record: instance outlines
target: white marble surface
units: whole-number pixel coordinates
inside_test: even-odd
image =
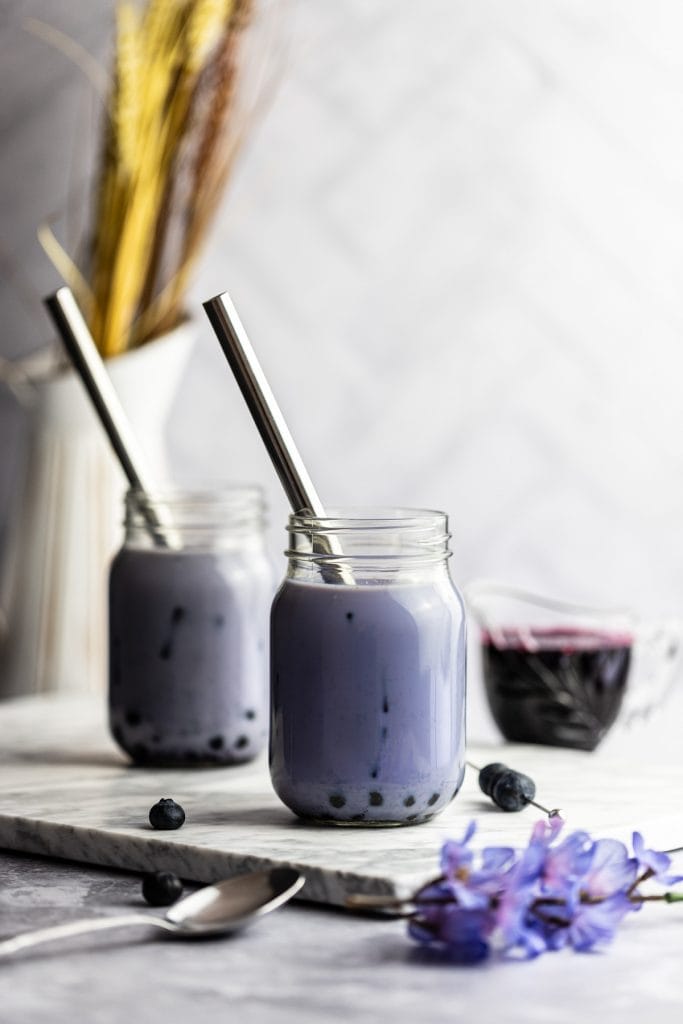
[[[321,903],[342,904],[347,893],[357,891],[389,892],[411,888],[434,873],[442,840],[461,834],[472,816],[479,820],[478,841],[524,842],[539,812],[530,807],[518,814],[503,814],[481,795],[473,772],[468,772],[463,790],[445,812],[424,825],[395,829],[309,827],[299,821],[280,803],[271,788],[264,758],[250,765],[228,768],[163,770],[131,768],[106,734],[103,702],[89,698],[27,698],[0,705],[0,847],[135,870],[166,868],[194,881],[211,881],[255,866],[288,863],[301,867],[308,879],[302,896]],[[659,759],[634,758],[632,745],[620,747],[617,735],[612,753],[590,754],[539,747],[473,748],[468,755],[475,764],[500,759],[535,778],[540,803],[562,809],[569,826],[628,839],[633,827],[640,828],[651,842],[664,848],[683,844],[683,812],[678,795],[683,787],[683,765],[677,757],[665,757],[661,746]],[[186,825],[174,832],[156,832],[148,825],[147,811],[159,798],[171,796],[186,810]]]

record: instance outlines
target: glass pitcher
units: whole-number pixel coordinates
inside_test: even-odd
[[[479,626],[484,686],[489,707],[495,722],[506,740],[594,750],[617,719],[626,726],[646,716],[663,703],[675,681],[681,654],[681,625],[674,622],[645,623],[627,608],[598,608],[542,596],[514,586],[488,581],[475,581],[463,589],[468,607]]]

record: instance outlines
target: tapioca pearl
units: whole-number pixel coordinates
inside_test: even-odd
[[[428,801],[428,806],[433,806],[439,799],[441,794],[438,792],[434,792],[430,797]]]
[[[385,695],[383,699],[382,709],[383,713],[388,713],[389,711],[389,704],[388,699]]]
[[[126,723],[131,727],[136,727],[140,725],[142,720],[142,715],[136,710],[130,709],[126,711],[125,716]]]
[[[213,622],[216,629],[222,629],[225,624],[225,615],[219,614],[214,616]]]
[[[415,814],[411,814],[406,817],[406,821],[413,821],[417,820],[418,816],[418,814],[414,813]]]
[[[209,747],[213,750],[221,750],[224,745],[224,739],[222,735],[217,735],[212,737],[209,741]]]
[[[171,619],[172,623],[177,624],[185,618],[186,614],[186,609],[182,606],[177,605],[173,609],[171,615]]]
[[[353,621],[354,617],[354,613],[351,611],[347,611],[346,616],[347,621]]]
[[[371,806],[380,806],[384,803],[383,795],[378,791],[371,791],[369,794],[369,802]]]
[[[249,745],[249,738],[244,735],[239,736],[234,745],[235,749],[239,750],[244,748]]]
[[[412,807],[415,803],[415,797],[411,794],[404,798],[403,803],[405,807]]]
[[[342,794],[331,794],[329,797],[329,803],[335,808],[339,809],[345,806],[346,802],[346,797]]]
[[[170,642],[165,642],[162,646],[159,652],[159,656],[161,660],[168,660],[171,656],[172,650]]]
[[[247,709],[244,714],[244,717],[248,720],[254,720],[256,717],[256,711],[253,709]]]

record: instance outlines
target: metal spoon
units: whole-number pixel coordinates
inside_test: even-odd
[[[120,927],[137,926],[157,927],[179,938],[190,939],[204,938],[236,931],[255,919],[277,908],[293,897],[304,886],[305,878],[296,869],[282,867],[236,876],[221,882],[201,888],[174,904],[163,917],[138,913],[80,920],[24,933],[0,943],[0,957],[10,956],[16,952],[40,944],[81,934]]]

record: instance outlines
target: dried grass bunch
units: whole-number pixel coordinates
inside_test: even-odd
[[[185,294],[191,274],[224,189],[248,120],[238,104],[238,89],[246,30],[252,19],[254,0],[148,0],[143,4],[122,0],[116,7],[116,37],[112,79],[108,94],[95,188],[92,228],[87,234],[82,273],[52,245],[51,255],[76,294],[102,356],[109,357],[138,346],[178,324],[183,319]]]

